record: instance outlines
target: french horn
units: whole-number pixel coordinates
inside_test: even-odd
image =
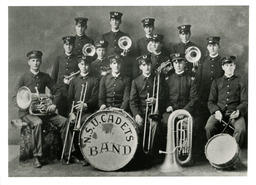
[[[82,49],[82,52],[84,56],[94,56],[96,52],[96,49],[94,45],[90,43],[88,43],[84,45]]]
[[[132,41],[130,37],[126,36],[123,36],[119,38],[118,43],[119,48],[123,50],[121,54],[122,56],[126,56],[128,51],[131,47],[132,45]]]

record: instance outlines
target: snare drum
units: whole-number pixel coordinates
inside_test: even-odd
[[[235,139],[231,136],[228,134],[223,133],[215,135],[211,138],[210,138],[205,147],[205,153],[206,157],[212,166],[218,169],[223,169],[221,170],[227,169],[231,167],[235,167],[236,164],[240,161],[239,156],[240,149]]]
[[[79,140],[79,144],[81,152],[86,160],[94,167],[101,170],[106,171],[114,171],[122,168],[130,162],[133,158],[135,154],[137,148],[138,142],[138,133],[136,125],[134,120],[129,114],[124,111],[114,108],[116,109],[108,109],[101,111],[96,112],[87,118],[80,129]]]

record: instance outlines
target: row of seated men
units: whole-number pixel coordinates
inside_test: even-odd
[[[75,101],[76,109],[83,109],[83,120],[98,109],[102,110],[108,107],[117,107],[131,113],[140,130],[142,130],[144,121],[146,103],[153,104],[158,101],[160,105],[159,110],[161,119],[158,118],[158,125],[153,125],[152,127],[160,126],[164,128],[162,132],[166,133],[167,119],[171,112],[178,109],[184,109],[190,112],[195,120],[200,117],[202,125],[195,122],[194,127],[195,139],[199,137],[198,130],[205,128],[207,139],[218,133],[221,128],[222,124],[220,123],[222,119],[231,119],[235,129],[234,136],[239,145],[243,144],[245,136],[245,125],[244,116],[247,111],[247,95],[246,84],[235,74],[236,64],[236,58],[232,56],[223,58],[219,56],[220,37],[211,37],[207,38],[207,48],[209,53],[199,65],[194,77],[192,76],[190,64],[186,61],[184,52],[175,52],[174,54],[162,56],[162,52],[157,49],[163,40],[163,36],[159,34],[155,34],[149,39],[154,43],[156,52],[152,54],[144,54],[138,57],[136,61],[141,74],[132,80],[121,72],[126,70],[125,65],[128,61],[117,52],[113,55],[106,57],[106,53],[110,50],[109,46],[114,42],[108,41],[107,37],[95,43],[97,54],[97,59],[93,59],[89,57],[78,57],[72,54],[74,52],[73,47],[77,43],[77,38],[71,36],[63,37],[65,55],[59,57],[53,65],[52,78],[47,74],[40,71],[40,67],[42,62],[42,52],[34,50],[27,53],[29,69],[30,70],[20,77],[16,91],[23,86],[27,86],[34,94],[36,86],[40,94],[45,92],[45,87],[49,88],[54,96],[53,104],[48,107],[47,111],[52,114],[42,117],[29,114],[27,110],[19,110],[19,117],[24,121],[33,125],[33,149],[34,163],[35,167],[41,167],[40,158],[43,155],[42,150],[42,134],[41,126],[44,121],[49,121],[58,127],[60,130],[62,141],[64,142],[67,125],[67,118],[71,107],[72,101]],[[153,87],[155,72],[161,68],[160,93],[159,100],[152,97]],[[88,86],[86,96],[84,102],[80,102],[81,85],[86,83]],[[178,28],[181,35],[190,36],[190,26],[185,25]],[[117,12],[111,12],[110,20],[121,21],[121,14]],[[81,18],[76,19],[78,27],[84,25],[87,19]],[[143,23],[146,31],[147,23],[152,26],[153,19],[145,19]],[[64,77],[78,71],[80,73],[72,79]],[[172,61],[170,65],[161,69],[162,64],[168,60]],[[153,129],[152,135],[156,134],[157,129]],[[176,46],[184,48],[186,44]],[[70,140],[71,134],[68,134],[68,140]],[[58,109],[59,114],[53,113]],[[65,156],[67,156],[68,151],[65,151]],[[162,60],[154,60],[154,58],[160,59]]]

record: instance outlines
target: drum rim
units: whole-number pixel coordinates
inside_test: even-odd
[[[113,112],[113,110],[112,110],[108,108],[108,109],[101,110],[97,111],[86,118],[79,130],[79,134],[78,141],[79,139],[78,143],[80,151],[82,154],[84,158],[90,165],[96,169],[103,171],[115,171],[119,170],[123,168],[131,162],[136,153],[138,147],[139,141],[138,136],[139,138],[138,131],[138,127],[135,122],[135,120],[131,117],[129,113],[121,109],[113,109],[118,113],[123,114],[130,119],[133,126],[136,131],[137,138],[137,142],[135,151],[131,158],[131,160],[123,166],[117,169],[111,170],[113,169],[101,169],[97,168],[94,164],[91,164],[87,157],[84,154],[81,149],[81,131],[85,126],[87,121],[97,114],[104,112]]]
[[[211,137],[207,142],[205,146],[205,150],[204,152],[207,159],[212,166],[218,169],[225,169],[231,167],[237,163],[240,159],[239,158],[240,149],[238,144],[237,143],[236,141],[235,143],[237,147],[236,148],[236,150],[235,155],[233,156],[231,160],[223,164],[217,164],[213,162],[208,158],[207,151],[208,144],[214,139],[217,137],[225,135],[226,136],[228,136],[235,140],[235,138],[229,134],[225,133],[219,133],[221,134],[217,134]]]

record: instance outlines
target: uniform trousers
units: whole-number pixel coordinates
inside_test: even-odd
[[[232,121],[231,120],[231,125],[233,125],[234,129],[233,137],[235,138],[240,147],[241,147],[244,142],[246,131],[246,129],[244,117],[240,116],[240,117]],[[207,139],[209,139],[213,136],[217,134],[224,128],[220,122],[216,119],[214,115],[211,115],[209,118],[205,127],[206,135]]]

